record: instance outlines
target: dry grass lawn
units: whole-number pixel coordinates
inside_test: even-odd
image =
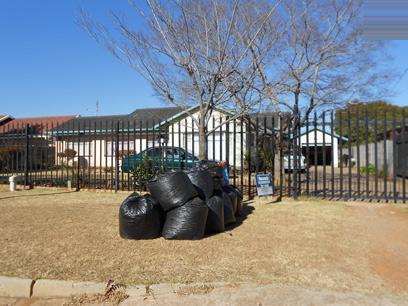
[[[346,290],[350,289],[373,292],[393,291],[408,293],[408,281],[401,283],[397,269],[406,275],[408,247],[406,242],[408,235],[408,211],[380,204],[359,204],[330,202],[314,200],[288,201],[281,204],[273,204],[260,201],[247,203],[245,210],[247,215],[239,225],[220,234],[207,237],[199,241],[167,241],[161,238],[147,241],[136,241],[122,240],[118,233],[118,210],[120,203],[127,195],[106,193],[53,191],[36,189],[11,193],[2,188],[0,192],[0,275],[21,277],[103,281],[110,279],[130,284],[209,282],[218,281],[232,282],[251,281],[263,283],[278,283]],[[396,249],[396,264],[381,270],[381,241],[377,241],[376,233],[371,231],[377,224],[383,210],[386,218],[397,218],[401,238],[394,241],[384,236],[384,243],[390,243],[390,250]],[[389,227],[390,235],[394,230]],[[391,209],[393,213],[388,213],[387,209]],[[390,272],[398,274],[390,276]]]

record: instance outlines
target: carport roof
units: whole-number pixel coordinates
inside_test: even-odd
[[[341,136],[336,133],[326,129],[326,130],[321,127],[312,127],[307,131],[305,127],[303,127],[302,129],[301,127],[301,132],[299,136],[297,137],[300,137],[307,134],[307,133],[311,133],[315,131],[319,131],[325,134],[327,134],[333,137],[340,139],[344,141],[348,141],[348,138],[344,136]],[[293,135],[292,134],[291,139],[293,139]]]

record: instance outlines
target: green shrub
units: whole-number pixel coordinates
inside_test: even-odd
[[[375,175],[375,166],[371,164],[369,164],[368,167],[366,166],[361,167],[360,169],[360,173],[364,175],[368,172],[369,175]]]
[[[141,164],[136,163],[133,169],[130,170],[131,175],[135,183],[138,184],[141,182],[142,186],[143,185],[148,181],[158,174],[160,173],[160,168],[155,166],[153,162],[152,161],[148,159],[147,155],[146,154],[143,158],[143,159]]]
[[[374,165],[373,164],[369,164],[368,167],[364,166],[360,168],[360,174],[362,175],[366,175],[367,172],[367,170],[369,175],[374,176],[376,175],[376,170]],[[388,176],[389,172],[387,168],[385,172],[384,169],[383,165],[379,165],[377,170],[377,174],[379,178],[383,178],[387,176]]]

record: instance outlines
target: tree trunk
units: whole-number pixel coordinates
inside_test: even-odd
[[[294,189],[294,199],[297,200],[299,191],[300,181],[299,170],[298,172],[299,164],[300,152],[298,146],[299,138],[298,140],[299,134],[298,136],[299,120],[299,101],[300,89],[300,85],[299,83],[296,92],[295,90],[294,116],[292,128],[293,144],[293,153],[294,165],[293,177],[294,179],[293,185]]]
[[[207,133],[206,118],[208,110],[206,107],[207,104],[203,103],[201,103],[198,123],[199,135],[199,158],[201,161],[206,160],[208,155],[207,149],[207,140],[208,136]]]
[[[202,160],[207,160],[207,136],[205,128],[200,125],[199,130],[199,159]]]

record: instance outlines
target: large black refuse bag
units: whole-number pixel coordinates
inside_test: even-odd
[[[233,189],[231,188],[229,192],[228,191],[228,195],[230,198],[231,202],[234,214],[234,216],[237,212],[237,195]]]
[[[223,178],[218,176],[213,176],[213,186],[214,192],[221,191],[222,191]]]
[[[198,197],[195,197],[182,206],[173,209],[167,212],[165,221],[162,232],[162,236],[166,239],[193,240],[201,239],[204,235],[208,212],[208,208],[205,202]]]
[[[119,211],[119,230],[121,238],[130,239],[153,239],[161,236],[161,233],[164,216],[164,212],[158,203],[149,195],[141,196],[135,193],[125,199],[121,205]]]
[[[223,200],[224,212],[224,224],[226,225],[231,224],[236,222],[235,214],[233,208],[230,197],[229,197],[228,193],[224,192],[220,193],[217,193],[217,195],[221,196]]]
[[[198,195],[195,188],[188,177],[186,173],[179,171],[177,172],[169,172],[159,175],[150,181],[148,182],[147,186],[151,194],[160,204],[165,211],[184,205],[188,201]]]
[[[241,215],[243,208],[243,198],[240,196],[242,195],[239,191],[235,190],[237,201],[237,208],[236,213],[237,215]]]
[[[206,201],[206,203],[208,207],[208,216],[206,226],[206,232],[222,232],[225,230],[224,215],[224,202],[222,196],[216,194],[210,198]]]
[[[201,168],[196,167],[198,168],[193,168],[191,171],[187,172],[187,174],[191,182],[194,186],[195,187],[200,198],[205,199],[209,199],[213,194],[214,190],[213,186],[213,182],[211,174],[208,169],[209,168],[199,167]]]
[[[231,186],[232,190],[235,192],[237,201],[237,205],[236,214],[239,215],[242,213],[243,207],[242,200],[243,202],[243,196],[242,194],[236,186],[232,185]]]
[[[213,186],[214,192],[221,191],[223,191],[222,190],[224,183],[224,179],[222,174],[222,170],[220,167],[216,167],[211,170],[211,174],[213,179]]]

